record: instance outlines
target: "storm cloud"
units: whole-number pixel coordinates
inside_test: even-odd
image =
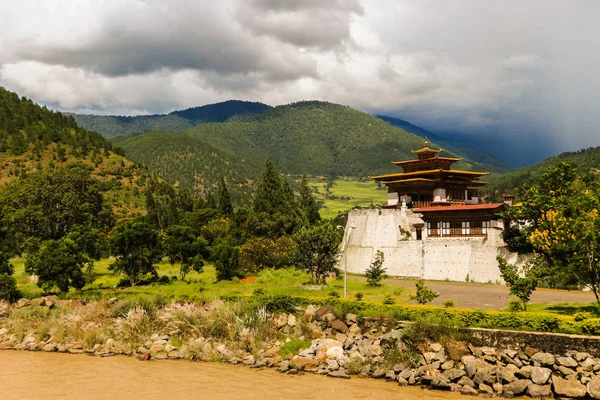
[[[600,6],[597,1],[490,1],[468,0],[455,2],[379,0],[223,0],[218,2],[173,0],[92,0],[0,1],[0,85],[55,108],[67,111],[128,115],[164,112],[234,98],[261,101],[274,105],[307,99],[320,99],[349,105],[365,111],[402,118],[441,134],[468,136],[474,146],[487,147],[493,142],[495,154],[517,164],[525,164],[562,151],[600,145],[597,110],[600,105],[600,79],[596,71],[600,56],[596,19]]]

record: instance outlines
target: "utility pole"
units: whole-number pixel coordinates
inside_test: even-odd
[[[348,245],[350,241],[352,233],[352,231],[355,227],[354,220],[353,220],[351,225],[348,228],[348,234],[346,240],[345,247],[344,245],[344,250],[346,253],[344,260],[344,290],[343,297],[346,298],[347,296],[347,279],[348,249]]]

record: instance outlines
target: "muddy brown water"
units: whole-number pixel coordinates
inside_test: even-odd
[[[349,380],[336,379],[308,374],[301,376],[290,376],[277,373],[273,370],[254,370],[246,367],[209,363],[198,363],[186,361],[157,361],[143,362],[124,356],[104,358],[82,355],[20,351],[0,351],[0,400],[25,399],[166,399],[170,400],[189,399],[254,399],[269,400],[320,399],[337,400],[356,399],[451,400],[465,397],[457,393],[424,390],[412,387],[402,387],[379,380],[353,378]]]

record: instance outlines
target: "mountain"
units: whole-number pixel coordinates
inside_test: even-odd
[[[449,138],[444,135],[437,134],[412,124],[404,120],[387,116],[377,115],[377,117],[385,121],[410,133],[423,137],[427,137],[431,140],[436,142],[440,146],[462,157],[487,166],[489,172],[506,172],[514,169],[511,165],[485,152],[477,150],[468,145],[468,139],[460,140],[456,140],[453,138]]]
[[[49,110],[0,87],[0,185],[38,170],[73,164],[84,164],[91,172],[92,176],[104,182],[105,196],[120,217],[142,213],[145,205],[144,191],[146,176],[145,169],[114,152],[111,143],[97,133],[90,132],[78,126],[73,117]]]
[[[262,113],[221,123],[204,123],[182,132],[147,132],[113,139],[113,143],[124,150],[128,157],[147,166],[149,170],[165,178],[168,182],[190,188],[194,186],[194,177],[202,179],[201,189],[214,186],[221,173],[240,195],[252,191],[252,181],[257,178],[266,158],[270,158],[282,173],[297,175],[303,174],[316,175],[365,177],[371,175],[402,171],[390,162],[414,157],[410,150],[423,147],[422,138],[390,124],[378,118],[343,105],[314,101],[305,101],[267,109]],[[457,164],[458,168],[485,170],[489,167],[466,159]],[[454,152],[444,151],[445,156],[456,156]]]
[[[510,172],[502,174],[496,174],[490,175],[486,180],[490,184],[480,189],[480,195],[493,201],[500,201],[505,193],[515,194],[518,202],[519,191],[524,189],[543,174],[548,168],[561,162],[568,162],[577,166],[581,173],[590,172],[598,172],[600,169],[600,147],[593,147],[573,152],[565,152],[557,156],[551,157],[539,163]]]
[[[263,103],[234,100],[186,109],[165,114],[138,116],[106,116],[94,115],[72,114],[78,124],[86,129],[97,132],[107,138],[147,131],[167,131],[176,132],[188,129],[200,123],[217,122],[224,122],[228,120],[261,113],[271,107]]]

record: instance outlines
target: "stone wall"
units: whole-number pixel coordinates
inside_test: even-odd
[[[502,282],[496,259],[498,254],[508,258],[509,262],[518,264],[527,259],[507,251],[501,236],[502,230],[500,222],[494,222],[488,230],[488,237],[458,238],[428,238],[424,240],[416,240],[416,231],[412,225],[423,223],[418,214],[414,214],[409,210],[354,210],[349,213],[342,249],[342,254],[339,266],[353,273],[364,273],[372,262],[378,249],[385,254],[384,269],[392,276],[441,280],[464,281],[468,279],[475,282]]]

